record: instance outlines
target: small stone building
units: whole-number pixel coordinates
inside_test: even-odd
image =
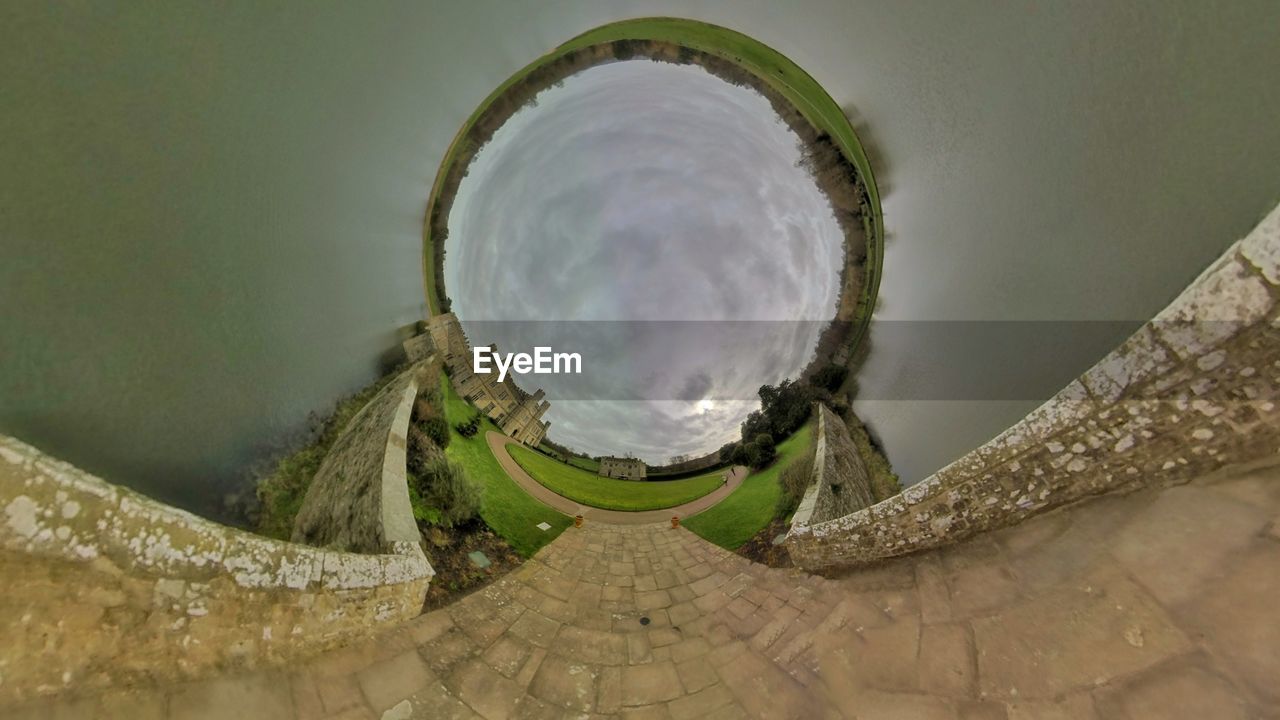
[[[643,480],[646,476],[646,464],[641,460],[635,458],[601,457],[598,475],[606,477],[631,480]]]

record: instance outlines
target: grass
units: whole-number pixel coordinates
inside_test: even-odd
[[[449,167],[454,163],[462,140],[486,108],[505,91],[540,65],[563,54],[592,45],[623,39],[656,40],[674,43],[731,60],[764,80],[790,101],[813,125],[829,134],[857,169],[867,190],[871,212],[869,218],[865,215],[868,243],[867,276],[860,305],[863,309],[853,347],[858,345],[866,329],[879,285],[883,252],[883,219],[880,199],[869,159],[842,109],[815,79],[781,53],[750,37],[724,27],[682,18],[650,17],[613,22],[578,35],[527,65],[490,93],[464,124],[447,151],[429,198],[428,208],[434,208]],[[439,312],[435,285],[434,258],[428,211],[424,234],[424,271],[428,301],[432,314]]]
[[[723,472],[715,472],[681,480],[663,481],[631,481],[606,478],[545,456],[525,447],[509,445],[507,449],[515,461],[538,482],[555,492],[582,504],[605,509],[624,511],[644,511],[671,507],[695,500],[711,492],[722,485]]]
[[[448,378],[441,373],[441,390],[451,437],[445,456],[462,466],[469,476],[481,489],[481,517],[492,530],[505,539],[521,555],[528,557],[555,538],[571,524],[571,519],[534,499],[518,486],[504,471],[488,446],[485,436],[487,431],[500,432],[490,419],[484,418],[477,433],[471,438],[462,437],[452,426],[475,415],[478,411],[454,391]],[[535,526],[542,521],[548,523],[552,528],[544,532]]]
[[[570,465],[587,471],[595,474],[599,468],[600,462],[589,458],[584,458],[575,456],[571,456],[568,461]]]
[[[804,457],[812,443],[812,419],[777,446],[777,457],[773,464],[760,471],[752,472],[735,491],[722,501],[705,511],[683,520],[684,526],[704,539],[731,550],[737,549],[770,523],[774,519],[782,492],[780,477],[785,468]]]

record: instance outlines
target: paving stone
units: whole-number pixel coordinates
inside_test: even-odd
[[[1040,701],[1013,701],[1008,704],[1008,720],[1097,720],[1099,717],[1095,709],[1091,695],[1087,693],[1078,693],[1062,698]]]
[[[918,666],[919,684],[922,690],[935,695],[957,697],[968,697],[974,694],[976,669],[968,631],[964,626],[956,624],[927,625],[922,628]]]
[[[715,684],[670,702],[668,708],[672,718],[676,720],[697,720],[708,716],[714,711],[722,707],[732,704],[734,700],[732,693],[722,684]]]
[[[648,634],[644,632],[633,632],[625,634],[628,652],[628,660],[629,664],[640,664],[652,661],[651,645]]]
[[[673,603],[668,592],[664,590],[642,591],[637,588],[635,595],[635,603],[638,610],[643,611],[668,607]]]
[[[329,677],[322,677],[317,680],[316,686],[326,713],[335,714],[353,708],[364,706],[364,699],[355,674]]]
[[[1111,550],[1116,559],[1166,607],[1172,607],[1202,592],[1206,583],[1218,581],[1229,565],[1227,561],[1252,543],[1270,518],[1259,509],[1207,489],[1196,487],[1177,487],[1168,490],[1129,521],[1112,539]]]
[[[375,712],[380,713],[406,698],[436,678],[417,651],[409,651],[390,659],[375,664],[359,672],[357,676],[361,688],[370,706]]]
[[[214,679],[210,681],[187,684],[177,687],[169,699],[169,717],[175,720],[276,720],[293,716],[291,692],[287,678],[263,674],[259,675]]]
[[[549,647],[559,630],[561,623],[538,612],[527,611],[511,626],[510,631],[515,635],[539,647]]]
[[[1280,624],[1277,620],[1277,602],[1280,597],[1280,544],[1259,540],[1252,549],[1233,561],[1230,572],[1202,597],[1186,604],[1178,612],[1222,661],[1224,665],[1255,692],[1280,707],[1280,685],[1275,681],[1280,674]]]
[[[686,693],[695,693],[719,681],[713,666],[701,657],[700,657],[677,664],[677,674]]]
[[[571,661],[558,655],[550,654],[542,662],[529,687],[529,692],[536,697],[560,707],[580,712],[592,711],[597,696],[596,679],[597,671],[586,664]]]
[[[501,674],[483,662],[472,659],[459,664],[445,681],[446,687],[456,696],[481,715],[492,720],[502,720],[513,716],[518,701],[525,696],[524,688]]]
[[[1144,591],[1113,568],[1104,568],[1091,575],[1082,588],[1065,588],[1059,593],[1047,594],[991,617],[972,621],[978,660],[980,692],[991,698],[1049,698],[1143,669],[1188,649],[1188,640]]]
[[[675,665],[669,661],[656,661],[652,663],[624,667],[622,673],[622,703],[627,706],[648,705],[672,700],[680,696],[683,691]]]
[[[1217,720],[1241,720],[1253,716],[1239,691],[1222,678],[1204,667],[1205,659],[1166,665],[1095,694],[1095,704],[1103,717],[1122,717],[1128,720],[1196,720],[1210,718]]]
[[[599,713],[617,713],[621,708],[622,693],[621,684],[621,668],[615,666],[601,667],[599,678],[595,711]]]
[[[612,665],[619,665],[628,663],[628,648],[625,636],[613,633],[570,626],[562,626],[553,646],[552,650],[574,661],[591,664]]]
[[[482,656],[489,665],[506,677],[511,678],[517,674],[531,655],[532,648],[527,642],[513,635],[508,634],[500,638],[484,652]]]

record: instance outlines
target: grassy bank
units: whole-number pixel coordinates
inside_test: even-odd
[[[451,438],[445,453],[449,459],[463,466],[470,478],[481,487],[482,497],[480,515],[487,525],[509,542],[516,551],[527,557],[552,540],[571,524],[570,518],[542,504],[523,491],[503,470],[489,448],[484,436],[487,431],[501,432],[487,417],[482,420],[479,431],[471,438],[463,437],[453,426],[474,416],[478,411],[454,391],[447,377],[441,374],[440,383]],[[544,521],[553,527],[543,532],[535,526]]]
[[[811,420],[777,446],[777,457],[771,465],[760,471],[751,472],[738,489],[716,505],[683,521],[687,528],[707,540],[728,549],[736,549],[765,527],[774,519],[782,492],[780,476],[787,467],[804,456],[812,444],[812,424]]]
[[[583,504],[604,509],[627,511],[641,511],[673,507],[699,498],[722,486],[723,471],[705,474],[681,480],[642,482],[606,478],[587,471],[558,461],[524,447],[510,445],[506,447],[515,461],[537,481],[554,492]]]

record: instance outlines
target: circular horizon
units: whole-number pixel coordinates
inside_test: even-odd
[[[545,342],[548,327],[522,321],[660,321],[645,331],[607,329],[575,335],[585,347],[555,349],[582,352],[584,365],[597,364],[590,388],[572,376],[544,375],[519,381],[548,391],[552,439],[593,455],[630,452],[658,465],[673,455],[706,453],[735,438],[740,421],[757,406],[756,389],[797,375],[812,358],[820,330],[836,313],[844,240],[827,200],[800,163],[799,141],[760,94],[717,79],[699,67],[633,60],[594,66],[537,95],[536,104],[518,110],[474,157],[450,212],[444,276],[454,309],[474,344],[522,351]],[[769,321],[736,342],[724,338],[725,321]],[[665,328],[661,321],[704,323],[692,333]]]

